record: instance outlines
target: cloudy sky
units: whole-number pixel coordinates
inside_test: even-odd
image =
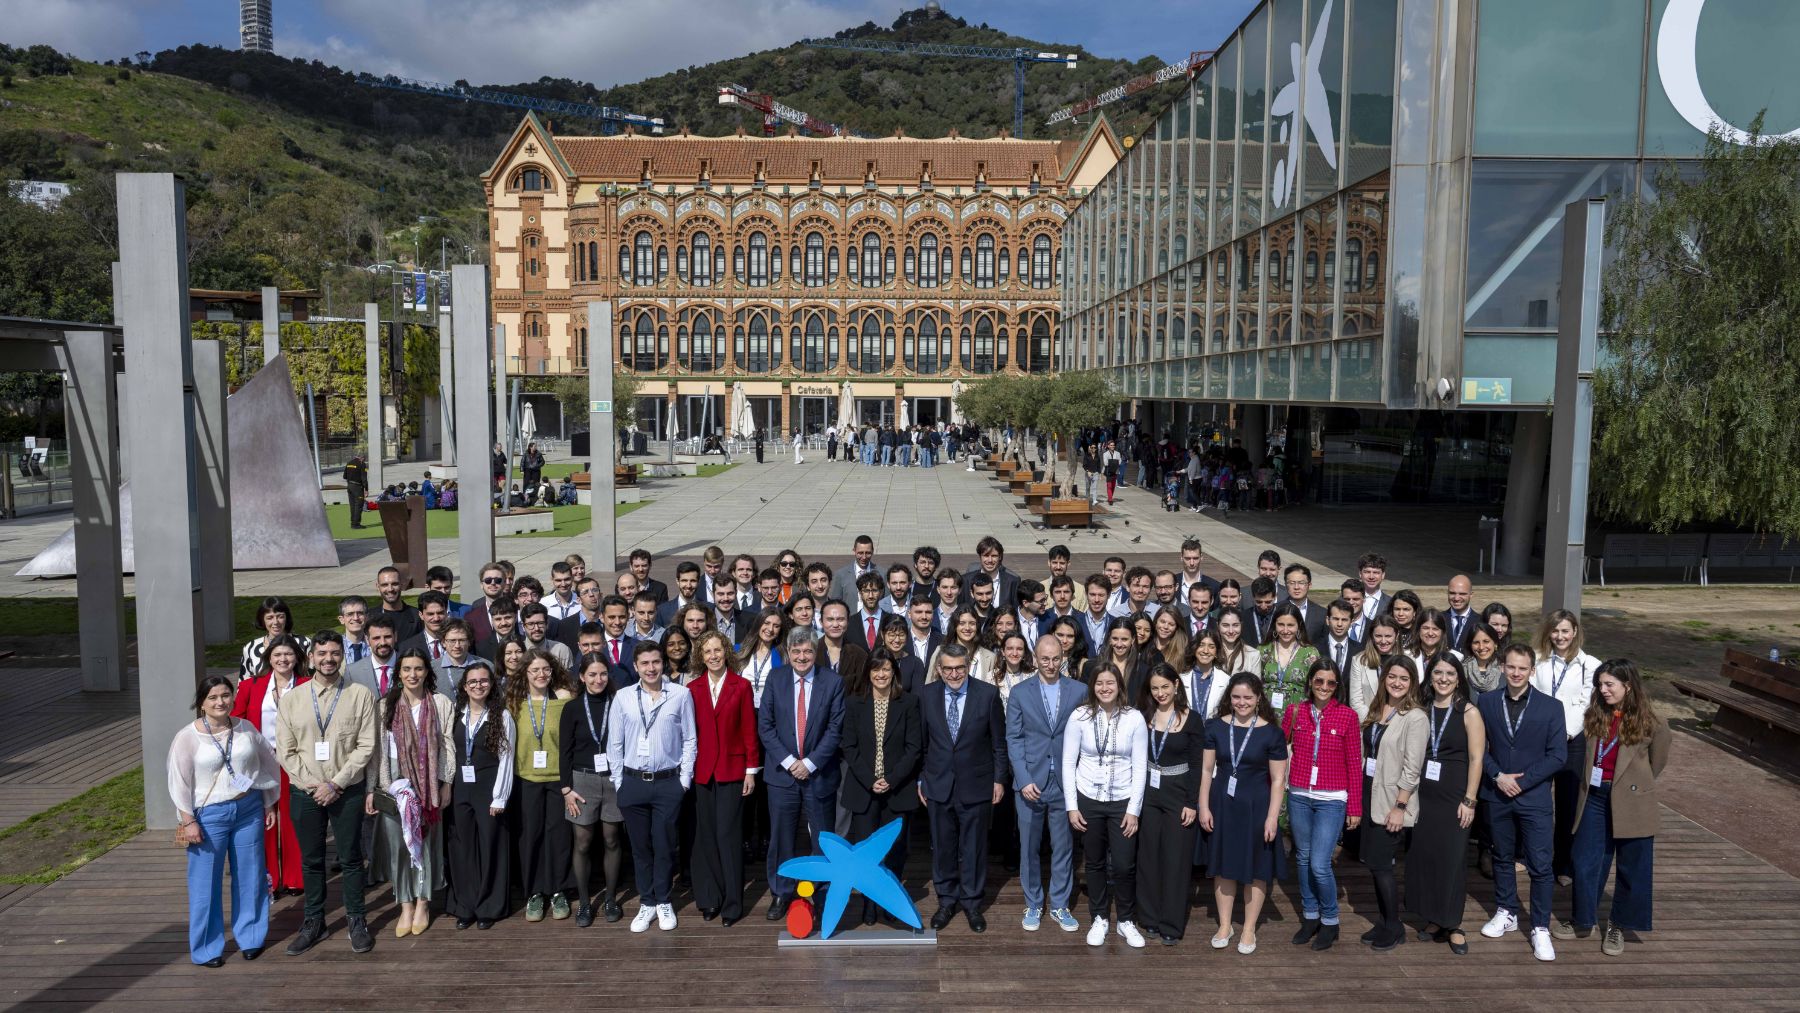
[[[448,81],[512,83],[549,75],[612,85],[833,32],[870,20],[886,25],[913,3],[860,0],[274,0],[276,50],[284,55],[315,59],[348,69]],[[1128,0],[1112,3],[1059,0],[947,0],[945,8],[973,23],[983,22],[1043,42],[1082,45],[1097,55],[1135,59],[1151,54],[1170,61],[1217,43],[1254,5],[1254,0]],[[191,43],[236,46],[237,0],[0,0],[0,39],[12,45],[45,43],[83,58],[100,60]]]

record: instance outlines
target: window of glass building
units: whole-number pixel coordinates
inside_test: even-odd
[[[1637,151],[1639,87],[1642,81],[1645,13],[1643,0],[1584,0],[1574,4],[1559,0],[1509,0],[1482,3],[1477,28],[1474,141],[1476,154],[1631,156]]]
[[[1268,89],[1268,45],[1272,8],[1266,4],[1252,17],[1241,36],[1242,64],[1240,120],[1242,132],[1237,180],[1238,188],[1236,230],[1241,235],[1256,229],[1264,220],[1266,166]]]
[[[1477,159],[1474,164],[1470,194],[1465,321],[1471,329],[1519,328],[1548,331],[1557,327],[1562,250],[1562,222],[1565,205],[1583,197],[1617,194],[1633,186],[1634,166],[1628,162]]]
[[[1645,97],[1645,154],[1652,156],[1680,157],[1700,154],[1705,145],[1704,125],[1713,120],[1700,105],[1737,130],[1747,130],[1758,113],[1765,110],[1764,134],[1781,134],[1800,128],[1800,95],[1793,72],[1778,70],[1793,65],[1795,40],[1800,39],[1800,5],[1789,0],[1741,0],[1706,4],[1692,36],[1693,82],[1686,81],[1680,63],[1663,68],[1657,59],[1661,34],[1652,34]],[[1670,0],[1651,0],[1651,25],[1663,27]],[[1676,51],[1686,53],[1685,19],[1678,18],[1668,29],[1685,33],[1669,40]],[[1670,86],[1684,97],[1685,116],[1670,99]]]
[[[1349,84],[1345,113],[1341,124],[1343,180],[1352,185],[1390,167],[1396,71],[1395,62],[1398,0],[1356,0],[1349,10],[1348,60]]]

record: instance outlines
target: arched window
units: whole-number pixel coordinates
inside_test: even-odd
[[[995,240],[991,234],[982,234],[976,239],[974,283],[976,288],[992,288],[995,284]]]
[[[861,261],[860,268],[861,282],[864,287],[879,287],[883,281],[882,250],[880,236],[873,231],[864,235],[861,241]]]
[[[619,277],[621,284],[630,284],[633,276],[633,260],[632,249],[625,244],[621,244],[618,252]]]
[[[964,327],[963,368],[978,374],[992,374],[996,368],[995,330],[992,318],[985,313],[976,317],[973,328],[973,345],[969,340],[970,329]],[[999,361],[1003,364],[1003,356]]]
[[[771,330],[766,313],[754,311],[749,315],[746,344],[745,327],[736,328],[736,363],[740,368],[753,373],[765,373],[779,366],[779,340],[771,340]],[[777,327],[773,333],[780,334]]]
[[[651,313],[642,313],[637,318],[634,331],[622,328],[622,355],[629,368],[640,371],[653,371],[667,362],[667,330],[663,327],[660,336]]]
[[[808,287],[819,287],[825,285],[825,265],[824,236],[817,231],[808,233],[805,238],[804,284]]]
[[[868,313],[862,318],[860,334],[851,356],[851,364],[855,371],[867,374],[878,374],[883,370],[882,355],[882,339],[880,321],[876,314]]]
[[[925,233],[919,240],[918,283],[920,287],[933,288],[939,286],[940,264],[939,239],[934,233]]]
[[[587,362],[588,329],[585,325],[576,329],[572,344],[570,357],[575,368],[585,369]]]
[[[826,336],[822,317],[816,313],[808,317],[805,324],[804,344],[800,366],[804,372],[816,373],[825,371],[827,367],[826,358]]]
[[[599,280],[598,242],[591,242],[587,244],[588,274],[589,279],[595,281]]]
[[[907,351],[907,363],[913,372],[922,375],[932,375],[938,373],[943,365],[940,349],[940,332],[937,318],[928,314],[920,321],[916,346],[909,343]]]
[[[1034,289],[1045,289],[1052,287],[1052,240],[1046,235],[1040,235],[1034,238],[1032,248],[1031,284]]]
[[[998,254],[998,272],[997,276],[999,284],[1003,284],[1009,279],[1010,271],[1011,255],[1009,249],[1001,247]]]
[[[586,270],[585,243],[576,243],[574,260],[576,277],[577,281],[588,281]]]
[[[826,272],[826,282],[835,283],[839,277],[840,251],[838,246],[834,244],[827,249]]]
[[[1367,255],[1364,276],[1364,283],[1366,287],[1373,289],[1379,285],[1380,279],[1380,264],[1381,258],[1379,252],[1371,252]]]
[[[1030,331],[1030,345],[1028,359],[1028,371],[1032,373],[1045,373],[1049,371],[1052,363],[1052,336],[1048,318],[1039,315],[1032,323]]]
[[[1360,291],[1362,284],[1362,261],[1363,245],[1361,239],[1353,237],[1346,240],[1344,251],[1344,291]]]
[[[638,285],[652,285],[656,279],[654,253],[655,248],[651,234],[647,231],[639,231],[634,238],[634,255],[633,282]]]
[[[658,246],[656,250],[656,269],[655,282],[661,282],[666,278],[669,272],[669,255],[667,246]]]
[[[745,282],[746,270],[746,255],[744,246],[740,244],[733,247],[732,260],[732,274],[734,279],[740,283]]]
[[[692,272],[693,284],[702,287],[710,286],[714,283],[713,268],[712,243],[709,234],[704,232],[696,232],[691,239]]]
[[[972,251],[968,245],[964,245],[961,250],[960,257],[960,268],[962,280],[966,284],[973,282],[973,268]]]
[[[708,312],[699,312],[693,317],[691,332],[683,365],[693,373],[711,373],[722,365],[719,344],[722,338],[715,330],[714,321]]]
[[[526,168],[519,174],[517,186],[519,190],[527,192],[538,192],[546,189],[545,176],[541,170],[534,168]]]
[[[748,285],[755,287],[766,287],[769,283],[769,268],[768,237],[759,231],[751,234],[749,240]]]

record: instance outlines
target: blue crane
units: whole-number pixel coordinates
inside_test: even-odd
[[[356,75],[358,83],[369,86],[386,88],[445,98],[481,102],[543,112],[556,116],[566,116],[598,122],[603,135],[619,134],[627,124],[657,135],[664,132],[664,119],[630,112],[614,107],[546,98],[464,85],[452,85],[364,73]]]
[[[855,38],[814,38],[801,41],[800,46],[907,55],[1007,60],[1014,64],[1015,90],[1013,136],[1022,139],[1024,135],[1024,90],[1026,65],[1033,63],[1059,63],[1072,70],[1078,61],[1078,54],[1041,52],[1021,47],[990,47],[929,43],[907,43]]]

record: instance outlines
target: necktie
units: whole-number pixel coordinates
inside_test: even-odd
[[[1464,622],[1464,617],[1452,614],[1452,627],[1451,646],[1453,647],[1458,643],[1460,643],[1462,627]]]
[[[437,641],[432,641],[432,656],[435,661],[441,659],[441,642]]]
[[[389,666],[383,665],[379,667],[379,676],[378,683],[380,692],[384,697],[387,692],[388,686],[388,676]]]
[[[869,616],[866,620],[867,631],[866,636],[868,647],[873,651],[876,641],[876,620],[874,616]]]
[[[957,739],[960,725],[960,704],[962,697],[962,690],[951,692],[947,720],[950,738],[953,742]]]
[[[806,714],[807,710],[806,683],[805,677],[798,677],[796,696],[795,740],[797,751],[804,754],[806,737]]]
[[[1341,643],[1335,645],[1334,650],[1334,655],[1335,665],[1341,673],[1343,669],[1345,660],[1345,645]]]
[[[620,644],[619,639],[615,638],[611,640],[611,647],[612,660],[615,665],[620,664]]]

